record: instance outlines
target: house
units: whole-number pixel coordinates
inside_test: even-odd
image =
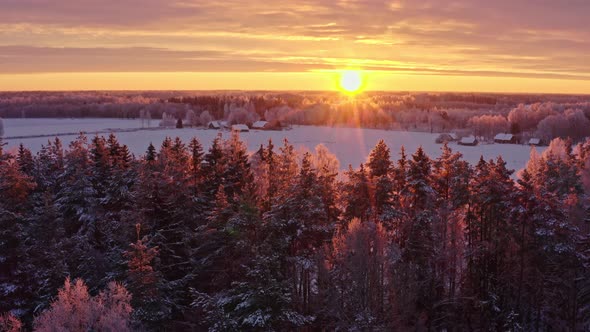
[[[247,125],[243,124],[236,124],[231,126],[232,131],[241,132],[247,132],[249,131],[249,127]]]
[[[457,143],[461,145],[472,146],[476,146],[478,143],[477,139],[473,136],[472,135],[461,138],[461,140]]]
[[[226,129],[230,129],[231,127],[227,121],[219,121],[219,126],[220,124],[221,128]]]
[[[458,140],[457,139],[457,136],[454,134],[442,133],[436,138],[435,142],[440,144],[441,143],[449,142]]]
[[[257,121],[252,124],[252,129],[269,129],[270,127],[270,123],[266,121]]]
[[[513,134],[499,133],[494,138],[494,142],[498,143],[505,144],[511,143],[512,144],[516,143],[516,139],[514,135]]]
[[[530,138],[528,142],[529,146],[530,145],[540,146],[541,144],[541,139],[537,138]]]
[[[210,129],[221,129],[221,126],[219,122],[217,121],[211,121],[207,124],[207,128]]]

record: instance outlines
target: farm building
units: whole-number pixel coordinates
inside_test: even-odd
[[[542,145],[542,143],[541,139],[537,138],[530,138],[528,142],[529,145],[533,145],[538,146]]]
[[[270,127],[270,123],[266,121],[264,121],[260,120],[262,121],[257,121],[252,124],[252,129],[269,129]]]
[[[514,135],[513,134],[499,133],[494,138],[494,142],[498,143],[505,144],[511,143],[512,144],[516,143],[516,139]]]
[[[458,144],[468,146],[476,146],[478,143],[477,139],[473,136],[471,135],[461,138],[461,139],[458,143]]]
[[[236,124],[231,126],[232,131],[243,132],[247,132],[249,131],[249,127],[247,125],[243,124]]]
[[[207,128],[210,129],[221,129],[221,126],[219,122],[217,121],[211,121],[207,124]]]
[[[441,143],[449,142],[458,140],[456,135],[451,133],[452,134],[446,133],[442,133],[436,138],[435,142],[440,144]]]

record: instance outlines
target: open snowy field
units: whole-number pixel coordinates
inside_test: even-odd
[[[140,120],[132,120],[108,118],[91,118],[75,119],[65,118],[31,119],[24,119],[19,118],[15,119],[3,119],[5,132],[3,137],[24,136],[31,136],[70,133],[82,131],[86,132],[107,131],[111,129],[124,129],[141,128],[142,124]],[[150,127],[157,127],[160,120],[151,120]],[[148,126],[146,121],[144,127]]]
[[[380,139],[383,139],[392,151],[393,158],[397,159],[401,146],[405,146],[407,153],[411,155],[420,145],[432,159],[440,155],[441,145],[434,142],[438,134],[370,129],[297,126],[290,130],[280,131],[252,131],[240,134],[251,153],[272,139],[275,146],[280,146],[285,137],[300,150],[305,149],[313,151],[316,145],[323,144],[339,158],[342,170],[352,164],[354,168],[366,160],[370,151]],[[108,119],[4,119],[5,137],[60,134],[78,132],[108,132],[104,136],[110,131],[140,129],[142,125],[140,120]],[[191,128],[182,129],[160,129],[117,132],[117,136],[122,143],[126,144],[135,155],[142,155],[151,141],[157,147],[166,136],[177,137],[188,143],[189,139],[195,136],[200,140],[204,147],[208,148],[212,141],[220,131]],[[475,147],[458,145],[452,142],[451,148],[462,153],[465,159],[471,163],[476,164],[482,154],[487,160],[502,155],[509,168],[517,170],[525,165],[529,157],[530,147],[526,145],[498,144],[483,144]],[[38,151],[51,137],[33,137],[30,138],[6,139],[8,149],[16,148],[21,142],[34,152]],[[78,135],[59,135],[66,146]],[[222,131],[223,138],[229,138],[230,132]],[[152,120],[151,127],[157,126],[159,120]],[[538,147],[540,153],[545,147]]]

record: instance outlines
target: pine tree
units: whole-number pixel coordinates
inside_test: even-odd
[[[27,318],[32,317],[33,309],[42,309],[48,307],[56,291],[70,273],[68,263],[71,252],[68,248],[69,243],[65,235],[64,226],[54,202],[54,197],[50,190],[35,196],[35,204],[29,217],[29,222],[25,230],[25,238],[29,239],[27,245],[21,249],[25,255],[21,268],[23,275],[24,292],[27,296]]]
[[[95,136],[92,140],[89,149],[89,156],[88,177],[91,183],[92,189],[96,200],[94,213],[96,222],[95,226],[96,230],[96,237],[97,241],[96,246],[102,250],[106,249],[108,239],[110,234],[107,236],[108,221],[105,216],[104,205],[100,203],[105,201],[110,184],[109,182],[112,172],[106,142],[103,137]]]
[[[432,208],[434,192],[431,186],[431,161],[426,155],[420,146],[412,156],[412,160],[409,162],[407,183],[409,202],[408,211],[411,215],[415,215],[421,211]]]
[[[437,286],[440,281],[436,271],[436,243],[435,230],[439,222],[434,206],[435,193],[432,187],[432,176],[431,161],[420,146],[412,156],[407,168],[407,180],[405,186],[401,191],[404,203],[403,208],[404,214],[399,226],[394,233],[396,243],[400,249],[400,258],[394,265],[394,283],[408,285],[396,289],[394,306],[397,319],[402,326],[412,326],[411,322],[415,322],[415,326],[421,326],[431,329],[433,325],[435,312],[434,305],[439,299],[437,292]],[[406,164],[402,160],[401,164]]]
[[[398,159],[393,175],[394,179],[394,190],[400,199],[404,193],[403,192],[406,187],[407,180],[408,164],[407,157],[405,153],[405,149],[402,145],[400,153],[400,159]]]
[[[131,244],[129,249],[124,254],[127,259],[127,272],[129,283],[129,289],[133,295],[132,300],[133,307],[135,308],[133,315],[135,319],[149,326],[153,327],[157,326],[159,320],[163,318],[160,313],[162,309],[158,296],[158,288],[160,281],[160,277],[153,267],[153,261],[158,254],[158,247],[149,247],[147,236],[140,237],[141,225],[136,223],[136,232],[137,238],[136,242]]]
[[[516,305],[522,324],[537,328],[577,329],[576,325],[582,315],[581,309],[578,276],[587,273],[581,256],[577,254],[578,246],[583,240],[575,221],[577,218],[568,205],[563,202],[559,191],[552,191],[552,187],[547,188],[546,183],[541,183],[525,169],[519,178],[519,189],[516,194],[517,204],[513,210],[515,223],[516,242],[519,246],[518,258],[519,273],[514,282],[518,289]],[[540,158],[537,176],[544,177],[543,172],[548,171],[555,161]]]
[[[189,155],[185,145],[179,138],[174,139],[166,138],[163,143],[155,161],[146,160],[140,173],[136,192],[141,204],[134,219],[141,222],[150,238],[148,245],[159,248],[159,254],[156,260],[155,267],[161,275],[161,283],[160,292],[162,300],[168,307],[162,308],[161,321],[170,324],[177,324],[183,315],[189,303],[188,288],[193,278],[191,262],[191,246],[193,242],[193,233],[196,221],[191,220],[192,214],[189,184]]]
[[[110,133],[108,138],[105,143],[106,143],[106,147],[108,150],[108,155],[110,160],[110,164],[113,166],[117,166],[122,160],[120,159],[124,158],[123,155],[122,147],[118,141],[118,140],[114,134],[115,133]]]
[[[59,177],[59,181],[65,184],[57,195],[56,204],[63,215],[66,226],[66,230],[70,236],[77,233],[81,228],[93,232],[95,217],[94,213],[96,194],[91,182],[90,171],[90,158],[85,135],[80,135],[76,140],[72,142],[64,157],[65,164],[64,171]]]
[[[196,237],[195,246],[192,251],[192,263],[195,268],[195,284],[193,287],[199,292],[207,294],[214,294],[230,287],[231,281],[231,270],[230,266],[232,262],[228,257],[232,257],[231,252],[231,246],[234,242],[230,240],[235,233],[226,227],[234,212],[230,206],[223,186],[220,185],[217,191],[215,201],[206,223],[196,229]]]
[[[266,151],[265,147],[261,144],[258,150],[250,156],[249,161],[252,171],[255,183],[254,186],[256,190],[256,196],[259,198],[257,203],[262,213],[266,212],[270,209],[269,190],[269,169],[266,158]]]
[[[55,207],[58,212],[65,231],[65,247],[70,253],[66,260],[71,274],[85,279],[93,290],[104,287],[106,283],[105,277],[110,269],[109,256],[103,254],[109,240],[105,234],[102,223],[103,217],[101,213],[100,198],[101,193],[97,191],[93,183],[93,164],[86,137],[82,134],[70,144],[64,156],[64,169],[57,179],[62,185],[54,200]]]
[[[460,289],[460,276],[463,264],[462,260],[464,243],[463,232],[463,217],[466,211],[469,200],[469,182],[471,175],[471,170],[469,164],[463,160],[461,153],[453,153],[446,143],[443,146],[441,156],[434,161],[432,174],[433,188],[436,192],[436,210],[439,222],[433,227],[433,231],[436,259],[436,273],[437,277],[435,287],[437,299],[447,305],[439,306],[437,312],[437,329],[443,328],[452,329],[460,319],[456,304]]]
[[[205,195],[208,201],[209,202],[213,202],[216,192],[220,185],[225,185],[223,177],[226,171],[227,163],[223,148],[221,136],[220,134],[213,140],[212,144],[204,158],[205,164],[203,169],[206,181],[205,190]]]
[[[277,159],[277,166],[276,171],[272,170],[270,162],[272,159],[269,153],[269,171],[271,178],[276,184],[276,194],[272,195],[275,197],[272,204],[277,204],[283,200],[282,194],[283,195],[287,194],[290,183],[297,175],[298,171],[297,154],[293,145],[286,139],[284,139],[283,144],[279,149],[280,152]],[[276,177],[272,176],[276,173]],[[269,188],[274,186],[269,185]]]
[[[385,275],[387,260],[387,247],[386,232],[383,227],[370,221],[362,222],[358,219],[353,219],[346,231],[333,238],[334,255],[331,274],[332,278],[332,288],[329,312],[331,325],[325,327],[336,330],[365,330],[378,329],[385,330],[385,319],[387,314],[385,310]]]
[[[514,192],[514,184],[510,177],[512,171],[507,170],[504,162],[500,157],[495,161],[485,162],[482,157],[475,169],[475,173],[470,186],[473,197],[468,214],[466,232],[467,243],[468,271],[467,276],[468,284],[466,290],[485,305],[471,304],[478,307],[479,324],[486,328],[495,328],[503,325],[510,313],[510,308],[504,304],[509,293],[506,285],[508,250],[511,241],[508,223],[512,200],[510,194]]]
[[[93,178],[95,181],[95,187],[100,183],[104,184],[106,182],[109,175],[111,164],[109,159],[110,153],[107,147],[104,137],[96,136],[91,141],[89,152],[90,154],[90,160],[92,164]]]
[[[362,163],[358,171],[353,170],[351,166],[346,174],[348,177],[348,181],[344,186],[343,190],[344,208],[344,220],[348,221],[358,217],[362,221],[366,221],[370,219],[371,213],[372,199],[371,195],[370,184],[366,170]]]
[[[26,207],[26,201],[29,194],[36,186],[31,177],[22,171],[18,161],[11,155],[4,155],[0,161],[0,196],[1,198],[0,207],[12,212],[23,212]]]
[[[311,165],[311,155],[307,152],[303,158],[299,174],[296,179],[296,183],[288,190],[291,194],[282,205],[275,205],[265,217],[271,230],[269,240],[274,244],[274,248],[279,250],[288,262],[294,262],[294,264],[287,263],[283,267],[283,271],[292,278],[293,289],[292,293],[294,297],[296,307],[303,313],[309,313],[312,294],[311,285],[311,276],[315,274],[314,257],[321,248],[323,244],[331,238],[333,226],[329,221],[318,188],[318,181],[316,172]]]
[[[369,161],[367,162],[367,166],[370,172],[370,176],[375,177],[380,177],[389,175],[391,171],[392,163],[390,159],[390,150],[384,142],[383,140],[380,140],[370,153],[369,156]]]
[[[394,182],[392,181],[393,165],[390,155],[390,150],[381,139],[372,151],[371,151],[367,165],[369,168],[369,172],[374,192],[374,206],[373,208],[374,220],[382,223],[387,229],[391,230],[394,228],[395,220],[402,216],[398,210],[399,206],[394,206]]]
[[[203,161],[204,154],[202,146],[200,142],[193,136],[188,146],[190,155],[190,186],[192,189],[193,200],[197,199],[201,189],[204,180]]]
[[[262,169],[259,175],[261,177],[259,186],[262,188],[264,196],[262,196],[262,211],[266,212],[270,210],[277,196],[280,172],[279,173],[278,156],[274,150],[274,146],[270,138],[267,145],[262,151],[260,158],[265,164],[261,165]]]
[[[341,213],[338,203],[339,196],[337,191],[338,183],[336,179],[339,171],[339,163],[337,157],[331,153],[329,151],[326,147],[320,144],[321,145],[316,146],[316,153],[315,158],[312,158],[312,164],[317,173],[318,179],[318,193],[319,191],[323,203],[328,224],[335,225]]]
[[[16,159],[20,168],[21,172],[32,177],[34,168],[34,163],[33,156],[30,150],[24,147],[25,146],[21,143],[19,146],[17,157]]]
[[[27,285],[22,283],[23,276],[23,266],[25,265],[23,247],[26,237],[24,231],[27,210],[30,206],[28,197],[36,185],[29,176],[23,174],[17,162],[13,156],[8,154],[2,154],[0,158],[0,269],[3,277],[0,282],[0,289],[5,290],[0,298],[0,312],[4,312],[18,308],[22,305],[18,298],[18,294]]]
[[[235,203],[243,195],[250,190],[254,182],[253,174],[251,170],[248,158],[247,148],[242,141],[240,141],[238,132],[234,132],[229,140],[225,142],[224,153],[227,163],[227,167],[222,175],[224,179],[224,187],[229,201]]]
[[[146,161],[151,162],[156,160],[156,154],[157,156],[156,150],[152,143],[150,141],[150,143],[147,150],[145,158]]]
[[[206,321],[211,331],[234,331],[238,330],[251,331],[261,330],[268,331],[277,331],[297,329],[310,324],[314,317],[304,315],[290,308],[292,300],[289,295],[289,286],[281,272],[279,264],[280,258],[278,254],[272,252],[272,248],[260,249],[258,255],[245,266],[245,274],[240,280],[232,283],[232,287],[226,291],[213,296],[198,292],[194,292],[193,306],[206,312]]]
[[[54,142],[48,141],[47,145],[42,147],[35,159],[34,177],[39,191],[49,190],[53,193],[57,193],[63,183],[58,181],[58,177],[63,173],[64,165],[64,154],[62,145],[60,140],[57,137]]]

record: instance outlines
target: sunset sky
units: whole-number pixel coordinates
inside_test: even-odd
[[[136,0],[0,0],[0,90],[185,89],[330,90],[334,88],[336,71],[347,68],[366,70],[366,89],[373,90],[467,91],[590,93],[590,1],[510,0],[409,1],[301,0],[198,1]]]

